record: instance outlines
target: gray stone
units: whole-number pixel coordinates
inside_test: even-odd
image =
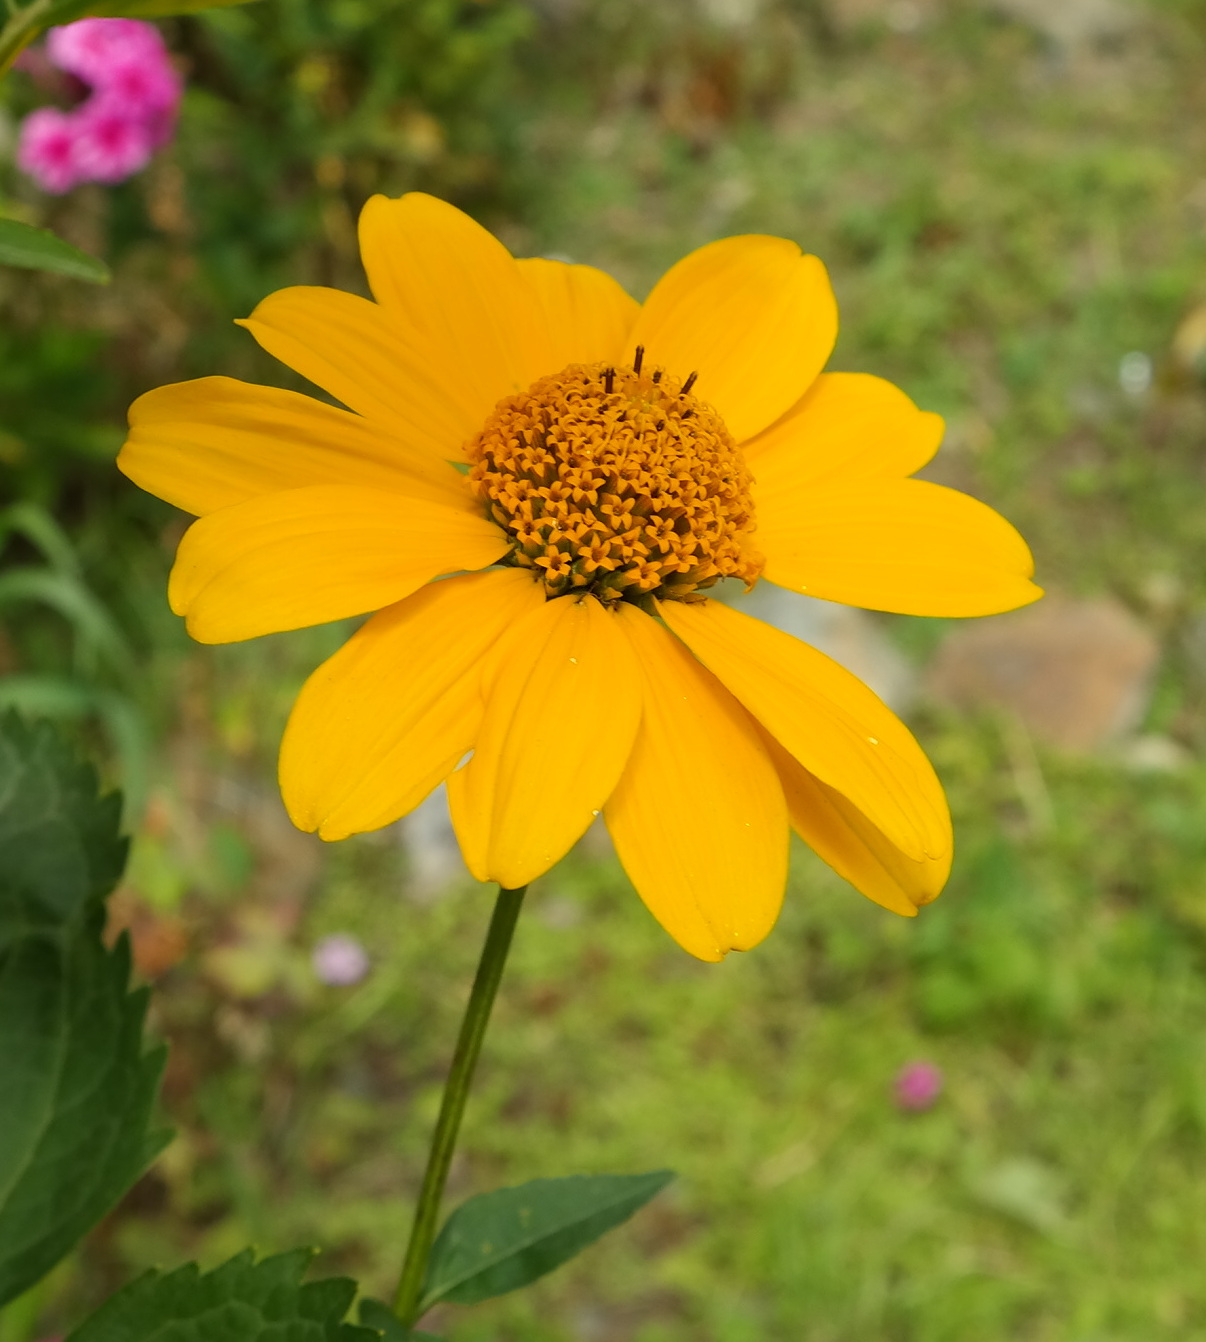
[[[984,7],[1031,28],[1065,53],[1084,52],[1127,36],[1138,23],[1138,15],[1134,7],[1122,0],[993,0],[984,0]]]
[[[925,679],[924,692],[937,701],[968,709],[996,708],[1013,714],[1039,739],[1072,752],[1092,752],[1119,740],[1138,728],[1149,704],[1152,681],[1159,657],[1159,645],[1149,630],[1121,604],[1110,598],[1081,601],[1049,596],[1035,606],[961,627],[945,639]]]

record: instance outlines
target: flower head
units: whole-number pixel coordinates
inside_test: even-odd
[[[907,1063],[896,1076],[894,1084],[894,1095],[897,1105],[902,1109],[918,1111],[931,1108],[942,1092],[944,1080],[942,1072],[935,1064],[921,1060]]]
[[[73,188],[82,179],[75,156],[75,146],[78,133],[76,117],[52,106],[31,112],[22,123],[17,150],[17,162],[22,171],[34,179],[43,190],[53,194],[61,194]]]
[[[155,150],[170,141],[181,96],[181,84],[159,34],[152,25],[136,20],[95,18],[51,29],[46,48],[49,59],[60,69],[82,80],[92,91],[88,99],[67,113],[50,107],[33,112],[21,125],[17,162],[45,190],[58,195],[85,181],[116,183],[145,168]]]
[[[445,780],[462,854],[476,877],[519,887],[551,868],[602,811],[625,869],[653,914],[686,949],[709,961],[756,944],[773,926],[785,889],[789,824],[840,874],[881,905],[909,916],[941,891],[952,855],[949,811],[933,770],[907,728],[857,679],[811,647],[717,599],[722,578],[761,581],[872,609],[947,616],[1002,612],[1036,599],[1029,550],[1007,521],[967,495],[909,477],[936,452],[943,425],[890,384],[866,375],[821,372],[836,339],[836,308],[823,264],[784,239],[750,235],[709,244],[677,263],[640,306],[600,270],[548,260],[517,260],[468,217],[429,196],[371,199],[361,218],[362,253],[375,301],[312,286],[271,294],[244,324],[261,345],[348,407],[217,377],[161,388],[136,401],[119,466],[141,486],[199,516],[181,543],[168,595],[196,639],[219,643],[376,611],[302,689],[281,745],[280,786],[294,823],[331,840],[392,823]]]
[[[73,161],[80,180],[113,183],[121,181],[144,168],[152,156],[154,145],[150,128],[141,118],[130,118],[123,106],[106,100],[92,99],[78,111],[74,128]]]
[[[360,941],[349,934],[332,934],[321,939],[315,946],[312,953],[312,964],[316,975],[321,982],[330,986],[352,986],[363,980],[369,972],[370,964],[368,954]]]
[[[88,18],[50,29],[47,38],[47,54],[59,69],[75,75],[89,85],[104,87],[117,72],[133,68],[155,68],[167,64],[167,53],[158,30],[151,24],[139,20],[120,18]]]

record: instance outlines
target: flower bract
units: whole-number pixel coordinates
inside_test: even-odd
[[[371,199],[360,218],[361,249],[373,299],[313,286],[273,293],[243,323],[262,346],[341,404],[216,376],[161,388],[137,400],[119,465],[136,483],[198,517],[180,544],[168,597],[197,640],[219,643],[355,616],[371,616],[301,689],[282,742],[279,779],[290,815],[298,826],[334,840],[394,822],[445,781],[460,847],[473,876],[516,888],[547,872],[602,813],[624,868],[652,913],[689,952],[708,961],[759,942],[776,921],[786,884],[789,826],[866,896],[906,916],[938,895],[949,872],[953,839],[943,789],[911,733],[864,684],[816,649],[740,611],[741,593],[759,581],[875,610],[937,616],[989,615],[1037,599],[1028,547],[1004,518],[969,496],[913,476],[937,451],[943,422],[873,375],[823,372],[837,333],[837,309],[822,262],[779,237],[737,236],[702,247],[671,268],[641,306],[601,270],[544,259],[518,260],[466,215],[427,195]]]

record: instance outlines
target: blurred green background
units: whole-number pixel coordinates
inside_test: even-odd
[[[178,139],[143,175],[120,187],[42,198],[10,165],[16,120],[46,96],[15,74],[0,104],[0,201],[8,214],[51,226],[114,265],[110,288],[0,271],[0,698],[71,719],[129,789],[135,860],[115,908],[156,988],[153,1025],[172,1045],[163,1105],[180,1135],[152,1171],[33,1301],[38,1326],[0,1320],[0,1342],[22,1342],[60,1329],[143,1266],[312,1244],[376,1295],[391,1289],[447,1060],[489,908],[489,894],[442,862],[414,825],[328,847],[289,828],[273,786],[275,744],[296,687],[348,631],[339,627],[210,650],[191,646],[164,604],[164,578],[185,519],[131,487],[111,466],[131,397],[156,384],[211,372],[298,386],[231,323],[271,290],[293,282],[364,289],[353,241],[357,208],[372,191],[433,190],[471,211],[521,255],[553,254],[606,267],[638,297],[685,250],[731,232],[785,234],[827,261],[843,312],[834,368],[878,372],[948,419],[948,441],[932,473],[1005,511],[1032,543],[1058,618],[1016,626],[1024,694],[995,700],[976,689],[994,670],[951,622],[867,617],[849,633],[914,689],[909,717],[951,794],[959,852],[948,893],[911,924],[871,906],[800,849],[782,922],[763,947],[713,968],[692,962],[649,919],[604,845],[590,841],[532,889],[451,1180],[451,1198],[544,1174],[677,1167],[681,1181],[629,1226],[529,1292],[466,1312],[447,1306],[427,1325],[455,1342],[1125,1342],[1206,1337],[1206,506],[1206,2],[1197,0],[657,0],[265,0],[162,25],[189,83]],[[320,983],[310,953],[331,932],[360,938],[372,970],[354,987]],[[893,1077],[916,1058],[943,1068],[945,1092],[923,1113],[893,1103]],[[1118,636],[1058,641],[1090,609]]]

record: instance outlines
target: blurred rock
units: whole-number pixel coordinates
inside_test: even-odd
[[[466,872],[452,826],[445,787],[440,786],[413,811],[399,822],[398,829],[410,861],[406,893],[419,904],[434,901],[456,882],[465,878]]]
[[[853,31],[875,25],[881,25],[893,32],[909,34],[917,31],[934,18],[939,7],[937,0],[829,0],[827,11],[828,18],[839,31]]]
[[[1169,737],[1156,734],[1142,734],[1120,744],[1112,754],[1123,767],[1135,773],[1157,773],[1166,774],[1180,772],[1193,763],[1193,756],[1190,751]]]
[[[1084,602],[1049,596],[1035,606],[960,628],[946,639],[925,679],[925,692],[937,701],[966,708],[998,708],[1014,713],[1037,738],[1070,751],[1091,752],[1134,732],[1146,710],[1160,650],[1154,637],[1124,606],[1108,597]]]
[[[859,609],[793,593],[763,581],[738,603],[741,610],[800,638],[839,663],[871,687],[881,699],[897,712],[904,712],[916,698],[917,685],[913,668],[877,623],[875,617]]]
[[[1045,0],[985,0],[984,8],[1030,27],[1066,53],[1076,53],[1115,42],[1129,35],[1137,24],[1139,16],[1132,5],[1120,0]]]

